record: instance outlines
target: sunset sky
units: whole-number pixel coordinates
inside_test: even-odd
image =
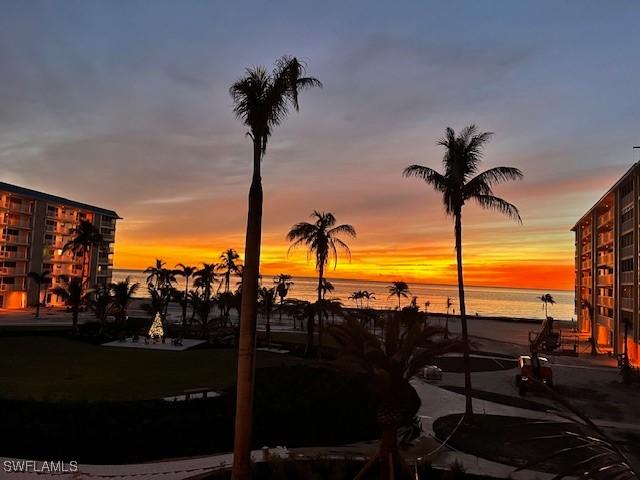
[[[517,166],[525,173],[525,181],[498,187],[496,193],[520,207],[524,225],[469,205],[464,214],[465,273],[469,284],[569,289],[573,281],[573,224],[636,159],[631,148],[639,143],[640,98],[638,94],[640,5],[637,1],[575,2],[359,2],[70,1],[40,2],[4,0],[0,29],[0,167],[2,180],[116,210],[124,219],[118,223],[115,268],[143,268],[160,256],[170,264],[216,261],[223,248],[243,249],[252,148],[244,126],[234,118],[228,88],[249,65],[270,64],[283,53],[297,56],[308,63],[309,72],[324,82],[324,88],[303,93],[300,110],[274,131],[264,163],[263,273],[314,274],[303,252],[288,256],[285,236],[292,223],[305,220],[313,209],[333,211],[340,223],[351,223],[357,231],[351,263],[340,262],[332,277],[455,283],[452,221],[444,216],[440,198],[423,183],[400,176],[403,168],[414,162],[440,169],[442,151],[435,143],[448,125],[457,130],[471,123],[496,134],[487,147],[484,168],[501,165]]]

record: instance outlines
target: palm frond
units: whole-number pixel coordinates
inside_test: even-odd
[[[476,195],[471,197],[478,205],[485,209],[496,211],[503,214],[512,219],[513,219],[522,224],[522,220],[518,210],[514,205],[498,197],[491,195]]]

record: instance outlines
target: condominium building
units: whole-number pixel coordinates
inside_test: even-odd
[[[83,281],[91,285],[111,283],[113,261],[113,244],[115,237],[116,220],[120,218],[114,211],[108,210],[6,183],[0,181],[0,223],[3,231],[0,240],[0,308],[21,308],[43,301],[54,306],[61,301],[50,290],[56,287],[67,287],[71,278],[84,276]],[[72,252],[63,252],[63,247],[73,236],[73,230],[81,220],[91,221],[98,229],[106,241],[102,247],[95,247],[84,255],[77,255]],[[51,282],[43,287],[39,299],[37,284],[27,276],[30,271],[40,273],[50,271]]]
[[[640,161],[629,169],[575,225],[572,229],[575,233],[575,287],[576,309],[579,330],[595,338],[599,348],[618,354],[624,353],[625,329],[627,336],[627,347],[630,360],[637,365],[639,361],[639,301],[638,264],[640,249],[639,223],[640,195]]]

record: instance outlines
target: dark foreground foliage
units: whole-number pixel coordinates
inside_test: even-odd
[[[232,447],[235,392],[231,388],[222,397],[184,402],[169,402],[161,401],[57,403],[0,400],[0,421],[4,433],[0,439],[0,450],[4,456],[33,459],[77,460],[81,463],[107,464],[139,462],[175,457],[202,455],[231,451]],[[295,366],[259,369],[256,377],[254,448],[265,446],[312,446],[335,445],[376,438],[378,434],[373,406],[364,379],[328,369]]]

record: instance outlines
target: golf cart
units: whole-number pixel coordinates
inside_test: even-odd
[[[548,359],[544,357],[539,357],[537,354],[531,355],[520,356],[518,360],[520,371],[515,377],[516,385],[521,396],[524,396],[529,389],[535,389],[537,386],[536,381],[549,386],[553,385],[552,371]]]

